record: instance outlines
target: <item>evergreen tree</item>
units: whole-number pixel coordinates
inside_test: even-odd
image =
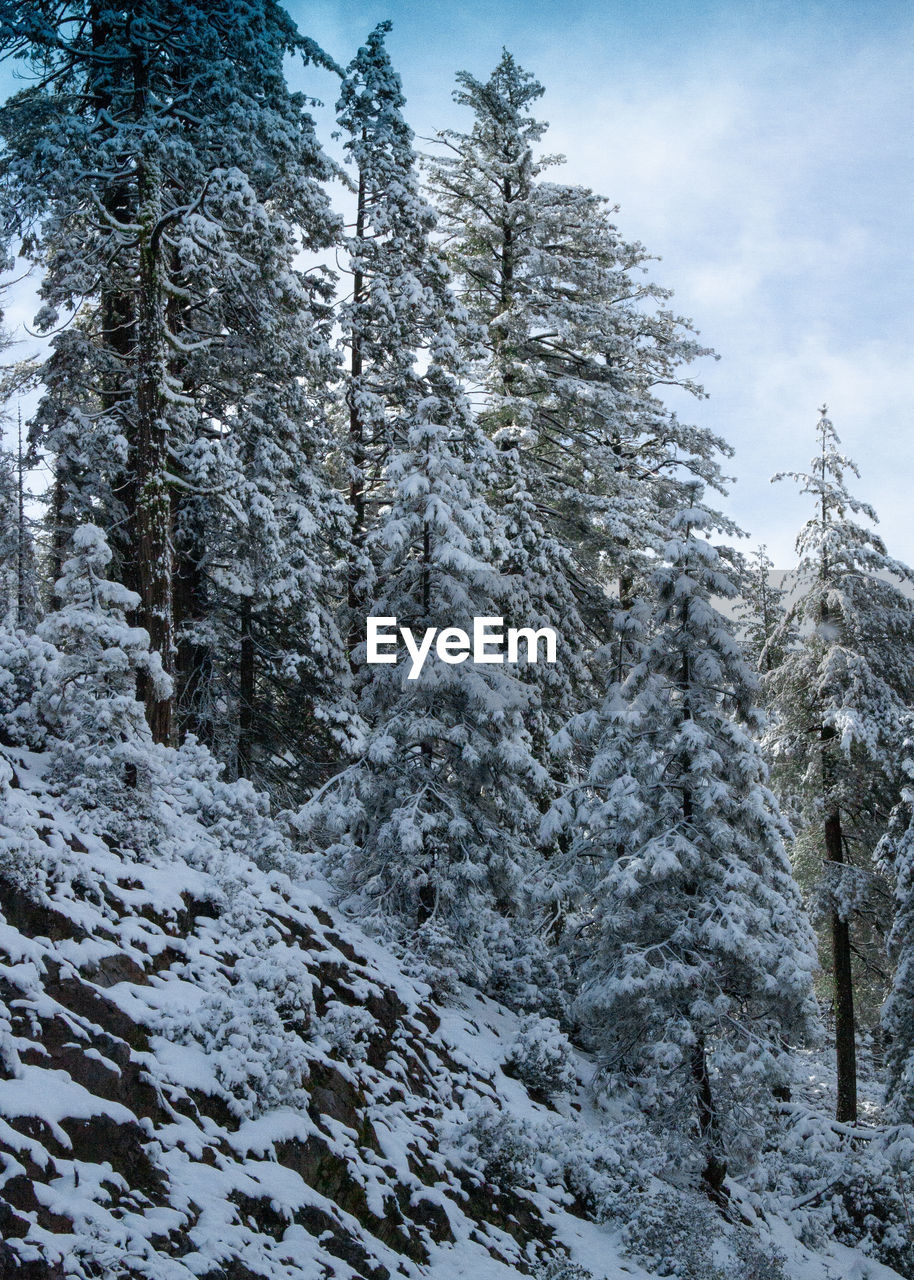
[[[894,922],[888,941],[889,954],[895,965],[891,989],[882,1012],[882,1024],[885,1034],[886,1094],[892,1116],[898,1123],[914,1123],[914,789],[909,782],[914,776],[914,766],[908,757],[906,767],[909,783],[903,790],[901,799],[885,835],[876,850],[881,868],[892,882],[895,908]]]
[[[589,748],[591,760],[585,783],[564,801],[556,818],[572,829],[571,855],[589,868],[588,894],[583,904],[580,1013],[605,1061],[639,1085],[639,1096],[663,1115],[692,1117],[699,1136],[707,1188],[719,1194],[726,1171],[726,1149],[714,1076],[731,1088],[776,1087],[784,1082],[783,1038],[796,1042],[814,1030],[816,1016],[811,984],[815,948],[784,849],[789,830],[766,784],[766,769],[756,739],[763,719],[756,705],[757,685],[728,620],[711,604],[712,596],[732,600],[737,591],[733,554],[705,539],[717,521],[696,498],[672,517],[661,562],[652,575],[652,600],[620,618],[638,660],[623,680],[612,684],[600,709],[572,723],[571,733]]]
[[[764,672],[779,664],[781,653],[773,644],[774,637],[783,619],[785,589],[775,581],[775,570],[763,544],[756,549],[746,565],[742,580],[737,613],[741,635],[747,656],[755,669]]]
[[[99,527],[87,524],[75,530],[71,554],[55,587],[60,608],[48,614],[39,627],[39,637],[58,651],[37,694],[38,712],[48,730],[51,776],[66,806],[80,812],[98,833],[121,846],[129,845],[142,855],[153,852],[154,798],[152,792],[152,739],[142,705],[136,698],[137,676],[142,672],[160,695],[167,695],[169,678],[157,654],[150,650],[148,633],[127,623],[127,616],[138,604],[136,595],[106,576],[113,555]]]
[[[685,467],[714,485],[721,481],[715,455],[727,447],[711,434],[681,425],[654,393],[658,385],[680,384],[700,394],[682,368],[705,351],[694,339],[687,323],[664,308],[670,293],[639,278],[649,258],[640,244],[624,242],[613,223],[607,202],[587,189],[545,181],[542,173],[561,158],[535,154],[547,127],[531,114],[543,87],[506,52],[486,83],[460,72],[455,100],[473,112],[471,131],[439,134],[445,153],[430,162],[430,178],[460,296],[484,331],[484,357],[473,361],[473,377],[483,396],[482,422],[504,456],[499,504],[511,526],[512,568],[527,587],[521,607],[551,618],[563,633],[568,653],[583,653],[608,639],[610,611],[605,588],[610,584],[624,600],[630,597],[645,548],[658,545],[660,493]],[[568,716],[569,706],[550,695],[554,728]]]
[[[383,477],[405,409],[414,402],[417,393],[416,352],[453,339],[456,331],[467,332],[467,320],[450,298],[444,266],[429,251],[428,238],[435,224],[434,213],[420,194],[414,171],[413,135],[403,116],[404,101],[400,81],[391,67],[384,43],[392,23],[383,21],[372,33],[346,70],[337,107],[347,159],[355,170],[356,212],[353,233],[345,241],[353,290],[338,312],[349,361],[344,393],[348,412],[347,472],[351,527],[347,607],[350,646],[353,650],[363,636],[365,609],[377,580],[377,568],[367,551],[368,535],[377,524]]]
[[[177,683],[184,723],[205,731],[207,698],[235,720],[232,746],[249,763],[253,746],[242,714],[262,688],[250,664],[262,654],[267,676],[293,673],[287,696],[301,715],[308,700],[319,706],[341,674],[316,547],[336,523],[319,465],[328,447],[319,393],[332,373],[326,279],[295,266],[299,251],[329,245],[335,228],[320,183],[328,175],[302,95],[289,92],[282,69],[287,53],[332,66],[272,0],[243,4],[147,0],[118,10],[83,0],[65,10],[37,2],[0,4],[0,46],[33,66],[37,80],[3,107],[0,127],[8,145],[2,175],[2,234],[43,269],[41,327],[53,331],[63,313],[79,313],[56,334],[43,374],[47,392],[36,419],[38,438],[55,458],[54,516],[60,557],[68,531],[84,520],[103,524],[117,553],[117,572],[141,597],[138,616]],[[257,622],[269,612],[305,625],[296,651],[273,652]],[[156,701],[150,685],[149,715],[157,740],[175,740],[174,696]],[[214,694],[205,687],[213,670],[223,678]]]
[[[839,439],[823,407],[817,429],[820,447],[808,473],[788,473],[815,502],[814,513],[797,536],[797,599],[775,633],[773,644],[784,649],[783,658],[767,677],[773,719],[768,742],[781,792],[799,797],[804,837],[823,872],[822,886],[830,927],[838,1081],[837,1119],[852,1122],[857,1114],[855,1026],[852,922],[862,924],[866,915],[884,915],[884,903],[874,909],[873,851],[898,797],[900,755],[914,692],[914,607],[900,587],[914,578],[909,568],[888,556],[880,536],[853,517],[876,521],[874,509],[851,495],[845,481],[845,473],[859,474],[852,461],[839,452]]]
[[[27,512],[26,476],[28,455],[23,436],[22,414],[20,405],[17,410],[10,448],[6,448],[0,438],[0,621],[8,628],[33,629],[39,615],[39,583],[32,521]],[[29,384],[32,371],[31,362],[3,367],[0,382],[0,400],[8,405]],[[12,336],[0,326],[0,352],[12,346]]]
[[[505,552],[498,519],[485,499],[496,461],[492,446],[478,427],[460,385],[460,347],[470,340],[465,315],[449,293],[447,271],[429,242],[435,216],[419,194],[410,131],[403,120],[401,87],[384,48],[382,23],[347,70],[340,107],[349,153],[358,167],[362,231],[349,244],[358,288],[343,314],[344,334],[355,359],[348,389],[357,564],[355,614],[394,618],[420,639],[427,628],[473,628],[473,617],[501,615],[504,585],[497,567]],[[529,694],[502,666],[464,664],[431,651],[418,678],[409,678],[410,660],[365,667],[358,700],[367,735],[361,756],[321,791],[303,815],[321,828],[339,888],[353,906],[431,960],[439,977],[446,970],[484,982],[490,968],[485,939],[497,915],[514,911],[537,817],[535,798],[545,776],[532,757],[523,721]],[[361,667],[366,648],[360,642],[353,655]]]
[[[15,626],[18,621],[18,567],[20,535],[17,468],[14,457],[5,449],[0,448],[0,619],[8,626]]]

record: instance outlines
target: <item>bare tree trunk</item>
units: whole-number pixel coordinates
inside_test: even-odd
[[[210,647],[196,631],[206,616],[207,603],[206,584],[200,565],[203,549],[203,537],[197,513],[189,506],[183,508],[180,503],[176,512],[179,535],[176,539],[175,589],[176,675],[176,711],[180,732],[193,734],[197,739],[211,745],[213,736],[212,725],[205,706],[212,673],[212,656]]]
[[[352,337],[350,368],[351,379],[347,398],[349,411],[350,467],[349,499],[352,512],[351,541],[347,579],[347,601],[350,618],[348,645],[352,664],[354,651],[361,639],[359,613],[362,603],[359,581],[363,571],[363,558],[366,530],[366,466],[364,427],[355,391],[363,372],[362,350],[357,321]],[[366,195],[364,175],[360,173],[356,222],[356,239],[361,241],[365,234],[365,207]],[[353,301],[356,305],[363,300],[364,280],[362,271],[356,267],[353,284]]]
[[[250,596],[242,596],[240,607],[239,701],[238,729],[237,768],[239,776],[250,776],[252,757],[256,669],[255,662],[255,650],[252,621],[252,608]]]
[[[166,362],[164,343],[164,308],[159,247],[161,208],[161,173],[157,157],[149,153],[140,157],[137,167],[140,233],[136,360],[136,516],[139,587],[142,623],[148,631],[152,648],[160,654],[164,670],[174,677],[175,653],[172,518],[168,481],[168,447],[164,389]],[[143,690],[148,719],[156,742],[174,745],[174,693],[157,699],[147,681]],[[137,119],[141,118],[146,108],[147,82],[146,50],[138,49],[134,59],[134,88]]]
[[[691,1069],[695,1090],[700,1137],[706,1161],[702,1174],[702,1181],[710,1197],[719,1202],[727,1199],[723,1187],[727,1172],[727,1166],[721,1155],[717,1113],[711,1085],[704,1036],[699,1036],[692,1054]]]
[[[852,1123],[857,1120],[857,1096],[854,995],[851,956],[850,924],[832,907],[831,914],[832,959],[833,969],[837,1079],[837,1095],[836,1118],[839,1122]],[[841,865],[844,861],[840,814],[836,811],[827,816],[825,822],[825,841],[827,861]]]

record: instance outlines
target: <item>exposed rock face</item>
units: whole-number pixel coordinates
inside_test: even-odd
[[[74,830],[35,785],[17,787],[16,804],[30,806],[48,857],[31,878],[4,868],[0,889],[0,1276],[44,1280],[75,1276],[180,1278],[347,1277],[382,1280],[393,1274],[442,1274],[431,1261],[456,1241],[489,1266],[503,1259],[506,1275],[529,1271],[533,1257],[550,1251],[548,1226],[528,1198],[496,1189],[440,1148],[440,1137],[470,1096],[495,1097],[490,1075],[455,1058],[424,987],[405,979],[386,955],[335,923],[314,897],[281,874],[205,849],[194,866],[179,858],[141,864]]]

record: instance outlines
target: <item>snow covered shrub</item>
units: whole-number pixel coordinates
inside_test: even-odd
[[[592,1280],[593,1273],[583,1266],[566,1256],[550,1258],[539,1264],[533,1272],[534,1280]]]
[[[568,957],[548,945],[540,935],[526,932],[516,918],[493,917],[486,932],[486,948],[489,957],[490,971],[485,987],[486,993],[517,1012],[536,1012],[562,1022],[567,1020],[567,1011],[572,1003],[574,987]]]
[[[667,1166],[668,1159],[665,1149],[642,1123],[629,1121],[604,1125],[598,1130],[582,1129],[574,1121],[568,1124],[564,1140],[557,1140],[554,1144],[562,1164],[561,1180],[586,1215],[596,1222],[627,1221],[632,1205],[648,1194],[652,1176]]]
[[[576,1078],[568,1038],[560,1029],[557,1020],[533,1013],[522,1019],[506,1064],[520,1080],[532,1090],[551,1100],[555,1095],[573,1089]]]
[[[332,1050],[348,1062],[363,1062],[367,1056],[372,1031],[376,1025],[375,1020],[368,1010],[362,1007],[348,1005],[338,1001],[330,1001],[324,1014],[316,1023],[315,1032],[328,1042]]]
[[[454,941],[451,933],[432,919],[418,927],[410,945],[390,936],[383,928],[380,933],[401,957],[407,971],[429,984],[433,1001],[446,1002],[461,989],[461,968],[455,961]]]
[[[531,1135],[531,1126],[510,1114],[496,1110],[491,1104],[483,1103],[458,1133],[455,1144],[465,1161],[477,1167],[486,1180],[502,1187],[529,1185],[537,1165],[537,1156],[541,1145],[535,1141],[535,1132]]]
[[[739,1266],[735,1280],[789,1280],[785,1267],[786,1263],[786,1256],[774,1246],[756,1240],[747,1232],[742,1232],[737,1235],[734,1247]]]
[[[0,882],[15,886],[18,890],[33,893],[44,885],[46,878],[44,863],[48,846],[37,834],[35,828],[35,811],[24,803],[21,791],[13,785],[13,769],[0,748]]]
[[[799,1104],[791,1104],[781,1118],[781,1126],[772,1136],[771,1146],[755,1173],[755,1184],[765,1195],[777,1197],[794,1230],[803,1242],[816,1248],[829,1238],[861,1251],[914,1280],[914,1230],[910,1216],[914,1202],[914,1129],[904,1125],[882,1131],[853,1130]]]
[[[207,747],[189,736],[177,751],[170,752],[168,758],[168,791],[177,808],[189,814],[213,837],[212,849],[218,849],[217,862],[224,865],[226,852],[252,861],[263,870],[278,869],[291,875],[296,871],[291,843],[277,821],[271,817],[269,798],[245,779],[227,780],[223,777],[224,766],[216,760]],[[218,865],[205,867],[219,875]]]
[[[629,1218],[622,1230],[622,1240],[627,1253],[658,1276],[686,1280],[734,1280],[734,1276],[713,1262],[714,1245],[722,1239],[721,1223],[707,1199],[695,1193],[662,1190],[638,1200],[631,1209]]]
[[[883,1145],[875,1140],[857,1158],[848,1160],[840,1178],[828,1195],[833,1221],[833,1234],[840,1242],[861,1250],[909,1279],[914,1280],[914,1231],[911,1220],[911,1208],[914,1203],[914,1173],[910,1161],[912,1142],[910,1137]]]
[[[309,1028],[313,1011],[308,983],[296,983],[300,958],[276,944],[268,951],[243,956],[234,964],[235,982],[225,979],[220,988],[207,994],[198,1011],[188,1018],[175,1037],[203,1048],[211,1064],[213,1080],[231,1110],[239,1118],[253,1118],[281,1105],[307,1106],[305,1087],[309,1074]]]

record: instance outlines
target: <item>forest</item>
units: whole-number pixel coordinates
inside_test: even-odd
[[[702,425],[701,365],[715,357],[661,283],[650,250],[621,232],[611,197],[565,182],[538,112],[544,86],[505,49],[494,70],[457,71],[453,96],[463,124],[417,142],[383,21],[337,62],[273,0],[0,0],[0,50],[22,81],[0,108],[0,228],[6,299],[35,286],[42,354],[22,359],[13,326],[3,331],[0,505],[0,1277],[156,1280],[386,1280],[390,1277],[563,1280],[914,1280],[914,571],[891,555],[827,407],[809,409],[809,470],[776,475],[807,506],[792,566],[738,548],[744,534],[724,510],[732,445]],[[314,99],[290,87],[290,67],[335,92],[336,142],[318,136]],[[486,623],[507,636],[507,661],[486,650]],[[689,395],[695,414],[670,408],[671,388]]]

